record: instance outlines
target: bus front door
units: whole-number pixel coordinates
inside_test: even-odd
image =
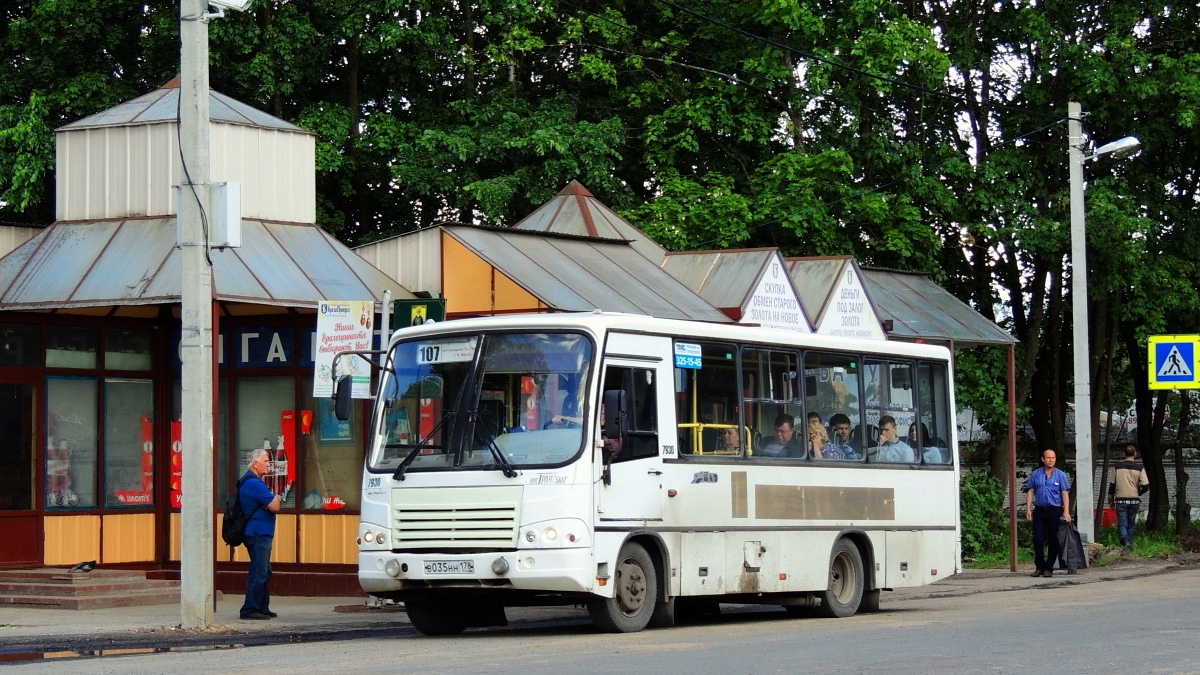
[[[669,370],[664,375],[656,364],[625,362],[609,359],[605,364],[602,391],[610,401],[617,400],[611,392],[620,392],[624,432],[619,439],[605,436],[603,421],[597,459],[602,480],[598,481],[598,508],[600,521],[659,522],[663,517],[663,465],[659,431],[659,401],[671,401],[671,381]],[[601,417],[605,418],[608,413],[602,406]]]

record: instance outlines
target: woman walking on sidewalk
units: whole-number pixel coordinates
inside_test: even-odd
[[[1056,452],[1050,448],[1042,452],[1043,467],[1033,472],[1027,481],[1026,518],[1033,523],[1033,549],[1036,570],[1031,577],[1052,577],[1053,567],[1059,557],[1058,526],[1060,519],[1071,523],[1069,490],[1071,486],[1068,476],[1062,471],[1055,468]]]

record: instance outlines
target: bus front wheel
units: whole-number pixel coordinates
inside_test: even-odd
[[[651,557],[641,545],[632,542],[622,548],[613,576],[614,598],[599,598],[589,601],[588,610],[595,625],[602,631],[627,633],[640,631],[646,627],[652,617],[658,593],[656,571]]]
[[[860,552],[852,542],[842,539],[835,544],[831,555],[828,588],[822,595],[820,610],[822,615],[831,618],[842,618],[854,615],[858,610],[863,597],[865,576]]]
[[[405,608],[412,626],[421,633],[428,636],[440,636],[457,635],[463,632],[467,623],[464,613],[448,603],[437,603],[425,600],[410,600],[405,602]]]

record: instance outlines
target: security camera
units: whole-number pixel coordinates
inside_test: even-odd
[[[251,0],[208,0],[208,4],[221,10],[227,9],[237,11],[245,11]]]

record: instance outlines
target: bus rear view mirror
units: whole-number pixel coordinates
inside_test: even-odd
[[[350,418],[352,399],[352,385],[351,376],[346,375],[341,377],[336,381],[334,391],[334,413],[336,418],[340,421],[346,421]]]

